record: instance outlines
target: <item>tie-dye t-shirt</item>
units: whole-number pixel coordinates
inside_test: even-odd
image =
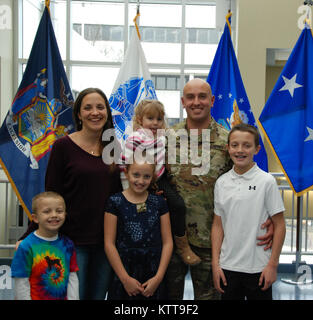
[[[67,299],[67,289],[69,278],[69,273],[78,271],[76,259],[76,253],[73,242],[68,238],[60,234],[57,239],[53,241],[47,241],[42,239],[31,233],[28,237],[23,240],[15,254],[11,265],[12,277],[21,278],[29,278],[32,300],[63,300]]]

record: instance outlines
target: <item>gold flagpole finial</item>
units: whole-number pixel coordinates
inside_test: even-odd
[[[45,0],[45,5],[47,8],[50,15],[50,0]]]
[[[139,40],[141,40],[141,38],[138,25],[137,22],[138,17],[140,16],[139,5],[137,7],[137,13],[134,19],[133,20],[133,21],[135,24],[136,29]]]
[[[231,25],[229,19],[232,15],[232,13],[229,9],[227,16],[226,14],[226,22],[228,25],[229,31],[231,36]]]

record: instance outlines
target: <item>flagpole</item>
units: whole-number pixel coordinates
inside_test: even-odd
[[[297,227],[296,246],[296,259],[295,263],[296,267],[296,274],[298,274],[299,266],[301,260],[302,240],[302,226],[303,206],[303,196],[297,196]]]
[[[296,236],[296,260],[292,262],[295,264],[295,271],[292,277],[290,278],[281,278],[281,282],[282,281],[289,284],[300,285],[311,284],[313,281],[312,279],[308,279],[301,277],[303,274],[299,272],[299,266],[302,264],[306,264],[305,261],[301,261],[302,241],[302,229],[303,207],[303,195],[299,196],[296,196],[297,202],[297,214],[296,221],[297,219]]]

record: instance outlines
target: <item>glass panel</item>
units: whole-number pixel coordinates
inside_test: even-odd
[[[44,8],[45,0],[23,0],[23,58],[28,59],[34,40]],[[50,9],[51,19],[53,26],[57,42],[62,59],[66,59],[66,32],[63,31],[66,30],[66,0],[56,0],[50,3]]]
[[[72,50],[71,59],[76,60],[103,61],[112,62],[120,62],[123,60],[124,50],[124,34],[123,30],[124,20],[124,3],[114,3],[91,1],[78,1],[76,2],[72,2]],[[81,25],[79,30],[76,25]]]
[[[211,65],[213,61],[217,47],[217,44],[186,44],[185,49],[185,63],[188,64],[202,64]]]
[[[23,8],[22,6],[23,14],[23,27],[22,25],[23,31],[23,49],[22,58],[28,58],[31,50],[38,27],[42,14],[41,8],[43,8],[44,0],[23,0]]]
[[[54,0],[56,1],[51,1],[50,6],[51,17],[57,42],[61,57],[64,61],[66,58],[66,29],[67,31],[66,24],[66,0]]]
[[[178,87],[179,78],[177,77],[168,77],[167,80],[167,89],[172,90],[176,90]]]
[[[205,28],[216,28],[216,7],[214,6],[189,5],[188,5],[186,7],[186,27],[188,28],[192,27]]]
[[[199,78],[205,78],[205,81],[207,77],[210,70],[210,68],[206,68],[208,69],[185,69],[185,74],[188,75],[192,75],[195,79],[197,76],[197,78],[201,77]]]
[[[140,13],[139,22],[140,26],[153,26],[158,27],[156,26],[165,27],[181,27],[182,13],[182,7],[179,5],[150,4],[149,4],[140,4]],[[130,26],[134,25],[133,19],[135,18],[137,10],[137,5],[131,4],[129,7],[129,24]]]
[[[178,91],[162,90],[156,90],[156,95],[157,93],[158,100],[162,102],[165,108],[166,117],[169,119],[169,125],[175,124],[173,123],[176,122],[170,119],[179,119],[180,113],[180,92]]]
[[[142,42],[142,47],[148,64],[149,63],[168,63],[179,64],[181,61],[181,45],[179,44],[167,43],[154,43]]]
[[[108,99],[109,99],[116,79],[120,68],[101,67],[97,66],[92,67],[74,66],[72,68],[72,89],[73,93],[78,92],[88,87],[97,87],[104,91]]]
[[[140,4],[140,15],[139,19],[140,31],[142,38],[142,46],[148,63],[168,63],[179,64],[181,60],[181,47],[180,43],[181,39],[181,33],[180,26],[181,28],[182,7],[178,5],[150,4]],[[129,23],[130,29],[131,31],[134,25],[133,19],[136,15],[137,6],[134,4],[129,5]]]
[[[166,78],[163,76],[158,76],[156,79],[156,86],[157,88],[162,90],[163,88],[163,90],[166,89]]]

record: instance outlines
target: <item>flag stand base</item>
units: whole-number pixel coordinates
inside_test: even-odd
[[[280,280],[285,283],[295,285],[305,285],[312,284],[313,282],[313,280],[303,279],[303,274],[297,274],[295,275],[294,275],[289,278],[281,278]]]
[[[287,278],[282,278],[280,279],[282,282],[294,285],[305,285],[312,284],[313,282],[313,280],[311,276],[307,277],[304,275],[307,273],[300,273],[299,266],[305,266],[306,264],[306,262],[305,261],[301,261],[301,257],[299,252],[297,252],[296,255],[296,261],[294,261],[291,263],[295,265],[295,273],[292,275],[285,277]],[[311,269],[309,273],[310,275],[311,273]],[[309,265],[308,268],[310,268]]]

